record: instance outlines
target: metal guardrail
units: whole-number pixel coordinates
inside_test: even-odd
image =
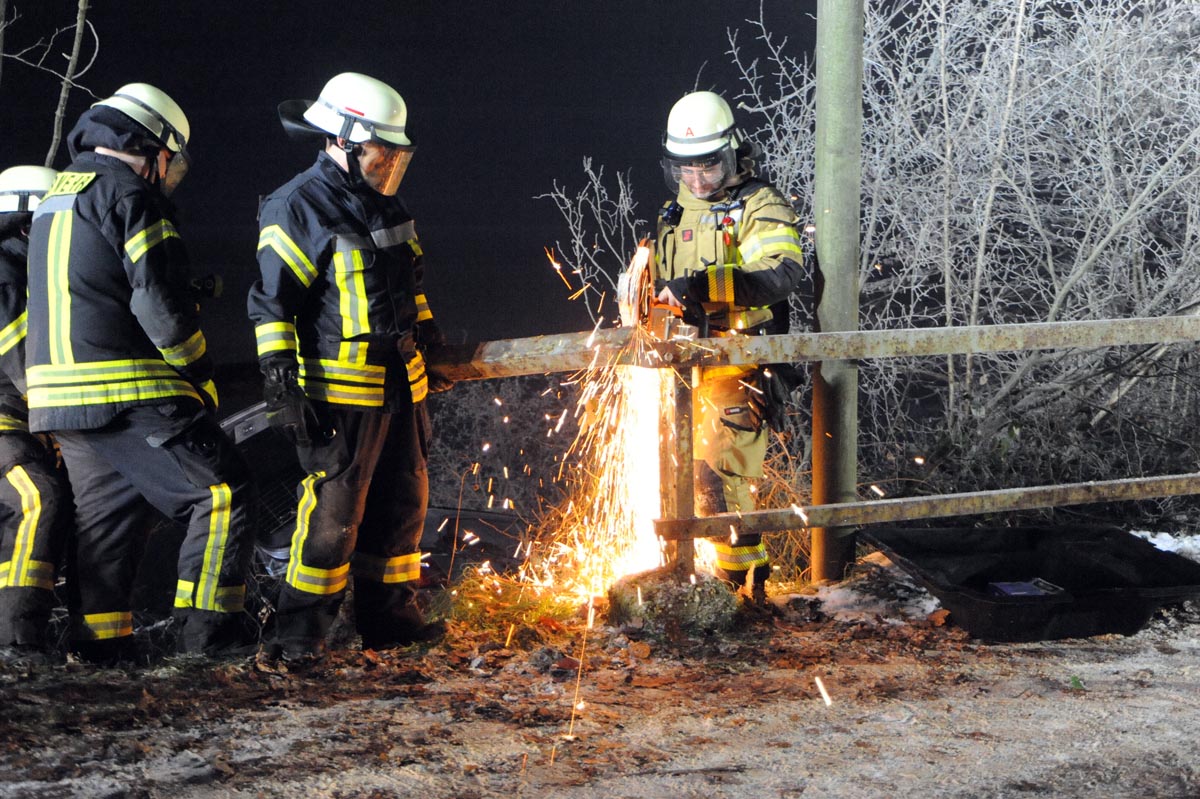
[[[656,533],[665,540],[671,541],[701,538],[727,538],[733,531],[741,535],[813,527],[853,527],[874,524],[1107,502],[1135,500],[1200,493],[1200,473],[1007,489],[988,491],[875,500],[743,513],[679,519],[659,519],[654,522]]]
[[[503,340],[443,347],[429,364],[453,380],[473,380],[579,370],[617,365],[683,368],[705,366],[929,356],[1028,350],[1169,344],[1200,341],[1200,315],[980,326],[918,328],[660,341],[640,338],[633,347],[633,330],[621,328]],[[804,508],[806,520],[790,509],[655,521],[656,529],[664,539],[674,541],[727,536],[732,528],[744,534],[802,527],[838,527],[1101,502],[1200,494],[1200,473],[921,497],[872,500]],[[265,406],[260,402],[222,420],[222,426],[238,444],[266,429]]]

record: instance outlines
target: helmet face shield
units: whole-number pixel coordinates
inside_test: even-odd
[[[736,171],[736,154],[729,146],[715,152],[702,156],[687,158],[681,158],[668,154],[663,158],[664,178],[670,190],[678,191],[681,183],[698,199],[711,199],[724,190],[729,179],[733,177]]]
[[[162,176],[162,194],[169,197],[177,188],[189,171],[190,161],[184,153],[178,153],[169,159],[166,169]]]
[[[414,153],[414,148],[389,145],[374,141],[362,143],[358,159],[363,179],[371,188],[385,196],[395,195]]]

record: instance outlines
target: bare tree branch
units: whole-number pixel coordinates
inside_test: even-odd
[[[55,110],[53,136],[46,156],[44,165],[48,167],[52,166],[62,137],[66,109],[71,89],[78,74],[78,65],[87,23],[89,0],[78,0],[75,34],[71,54],[67,68],[62,80],[58,102]]]

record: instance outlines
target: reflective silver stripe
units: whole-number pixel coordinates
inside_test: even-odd
[[[36,219],[46,214],[50,214],[65,210],[69,210],[73,207],[77,194],[67,194],[65,195],[59,195],[43,200],[34,213],[34,218]]]
[[[697,143],[715,140],[727,136],[733,130],[735,126],[730,126],[724,130],[704,136],[677,137],[668,133],[668,140],[677,143]]]
[[[392,132],[405,133],[405,125],[398,126],[375,122],[359,115],[349,112],[347,109],[336,106],[324,99],[319,98],[316,102],[333,111],[340,116],[358,123],[369,130],[382,130],[388,132]]]
[[[410,220],[397,226],[371,232],[371,238],[380,249],[405,243],[416,237],[414,220]]]
[[[333,238],[334,240],[334,251],[341,253],[346,253],[361,250],[366,250],[371,251],[375,249],[373,240],[367,237],[360,236],[349,234],[335,234]]]
[[[412,219],[399,225],[384,229],[371,231],[370,235],[365,237],[352,234],[340,233],[334,235],[334,250],[340,252],[348,252],[354,250],[366,250],[371,251],[404,244],[415,237],[415,225]]]

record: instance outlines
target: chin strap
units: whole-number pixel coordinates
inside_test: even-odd
[[[349,139],[357,119],[348,115],[343,117],[344,121],[338,137],[342,142],[340,146],[346,156],[348,174],[349,174],[353,183],[366,183],[357,156],[357,144]]]

